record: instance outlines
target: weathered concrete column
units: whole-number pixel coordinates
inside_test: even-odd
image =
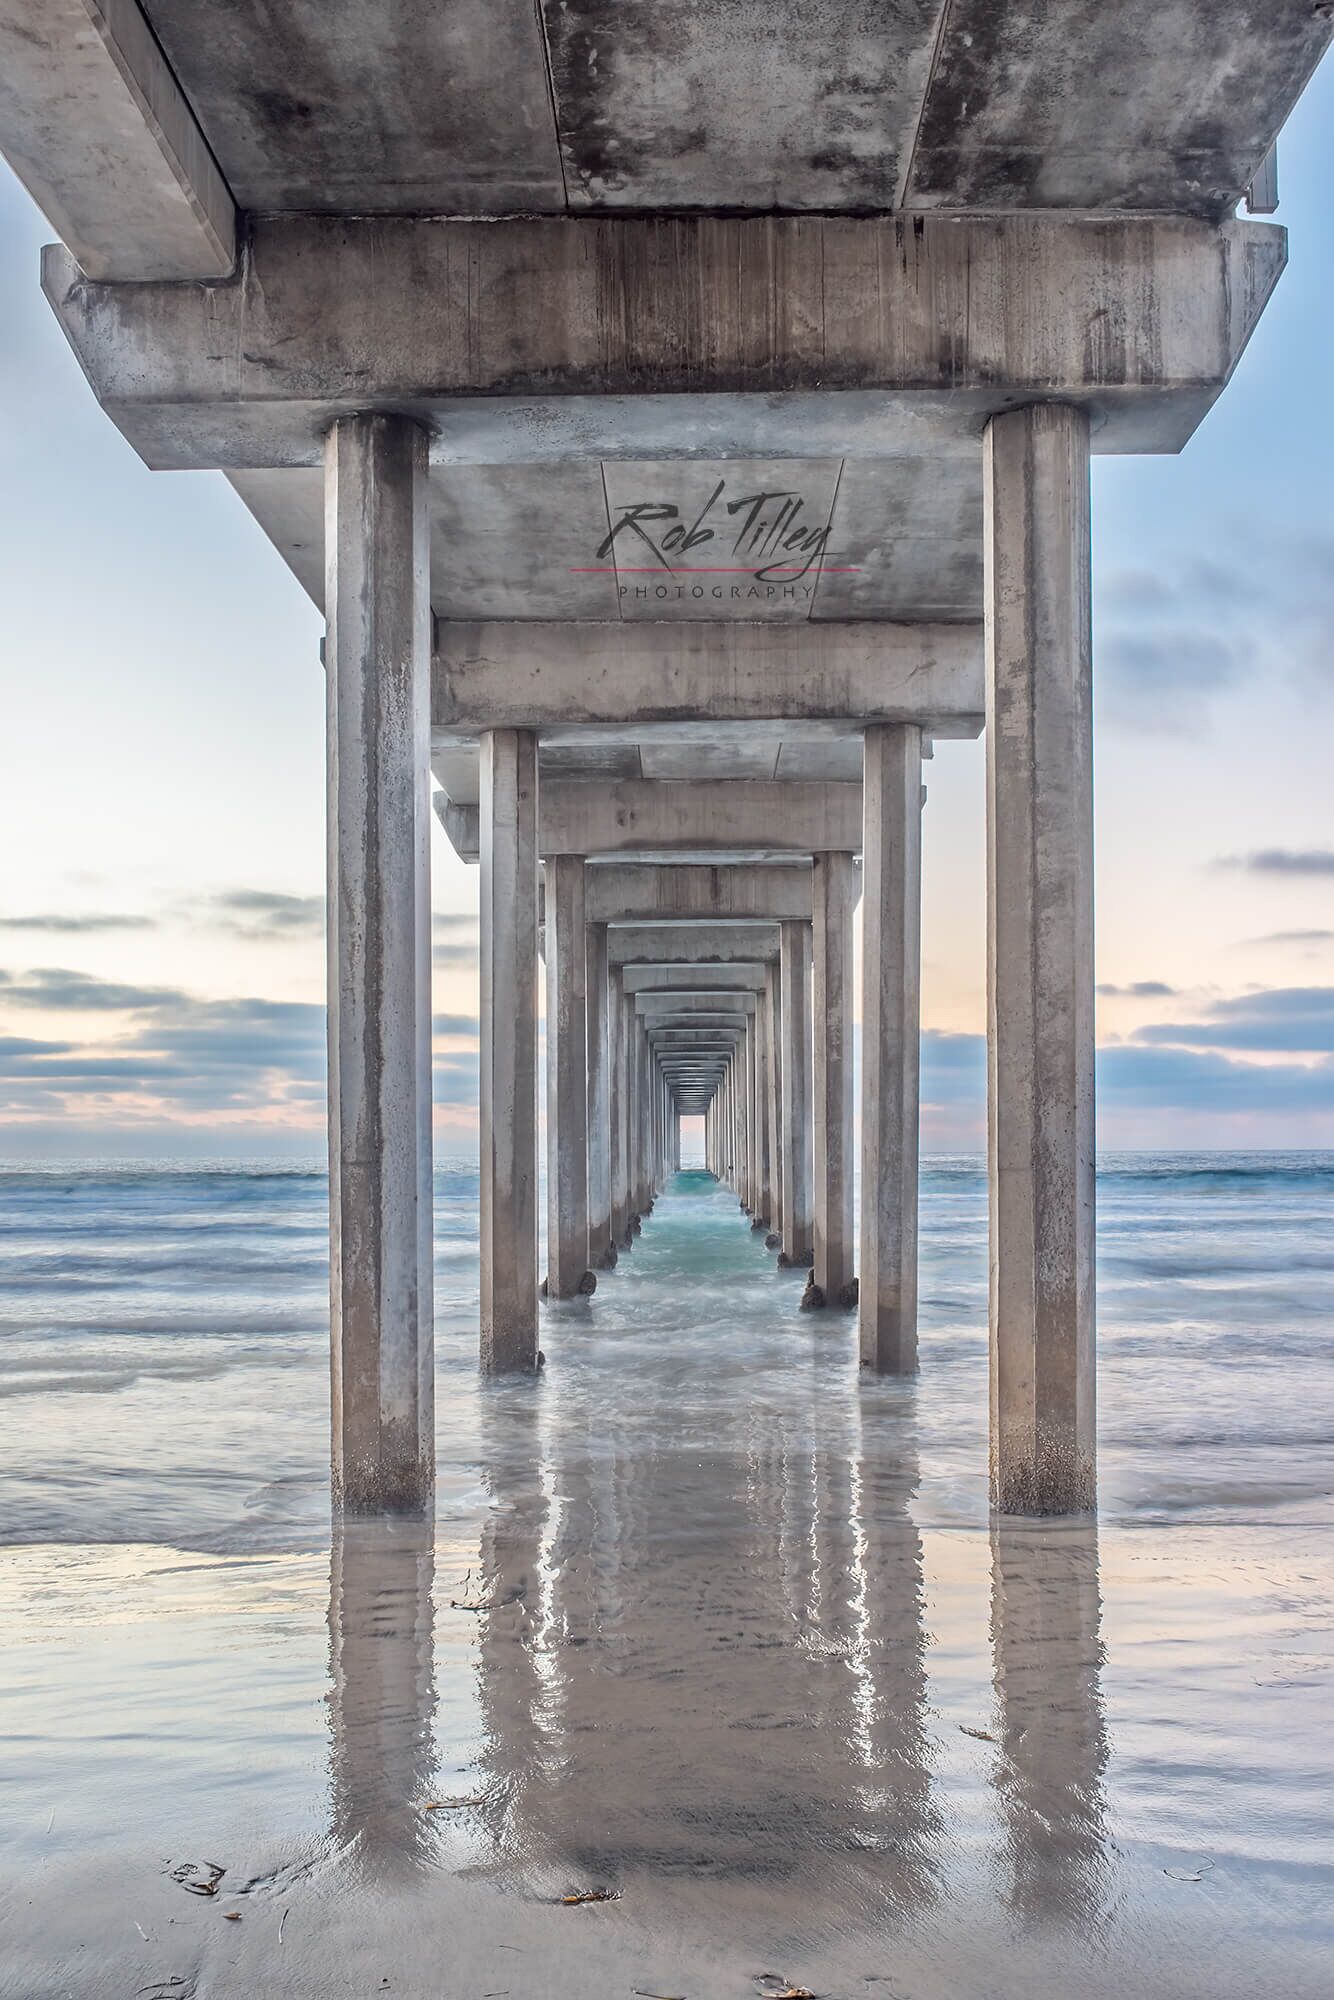
[[[608,1031],[611,1060],[610,1144],[611,1148],[611,1226],[613,1246],[619,1250],[627,1245],[629,1214],[628,1114],[628,1074],[626,1004],[620,968],[610,968],[608,989],[609,1005]]]
[[[815,1182],[814,1281],[830,1307],[851,1303],[847,1295],[853,1276],[853,1126],[852,913],[854,905],[853,855],[839,852],[814,857],[813,885],[814,1177]]]
[[[501,729],[482,736],[480,766],[480,1148],[481,1360],[487,1373],[534,1369],[537,1355],[538,1168],[537,951],[537,835],[538,789],[537,738],[533,732]]]
[[[653,1203],[651,1152],[652,1096],[652,1062],[647,1033],[636,1018],[637,1105],[636,1166],[636,1209],[641,1216],[649,1214]]]
[[[772,1163],[769,1122],[769,1078],[770,1066],[766,1011],[762,995],[754,1016],[756,1052],[757,1140],[757,1193],[756,1220],[768,1230],[772,1214]]]
[[[587,1057],[584,863],[581,857],[560,856],[544,862],[546,887],[547,1177],[547,1290],[552,1299],[570,1298],[591,1290],[589,1263],[587,1147]]]
[[[921,734],[916,725],[886,724],[866,729],[864,752],[864,824],[859,1335],[861,1365],[878,1373],[908,1374],[917,1367],[917,1254],[920,1033]]]
[[[812,944],[810,924],[797,920],[780,924],[780,989],[782,1050],[780,1068],[784,1162],[782,1227],[783,1255],[790,1264],[800,1267],[810,1263],[813,1247],[813,1177],[811,1121],[812,1075],[810,999]]]
[[[609,1269],[615,1261],[612,1227],[611,1163],[611,1053],[609,1029],[609,997],[607,925],[589,924],[586,931],[586,992],[588,1060],[588,1212],[589,1260],[594,1269]]]
[[[429,705],[430,627],[426,433],[410,419],[358,415],[334,423],[325,450],[326,513],[329,1160],[331,1235],[332,1485],[335,1513],[428,1512],[433,1504],[434,1474],[429,842]]]
[[[770,1184],[769,1224],[771,1233],[781,1236],[783,1208],[783,1154],[781,1108],[781,1011],[779,966],[771,965],[766,968],[766,983],[763,1001],[768,1059],[768,1090],[766,1124],[769,1150]]]
[[[1059,1514],[1091,1509],[1095,1502],[1093,881],[1089,453],[1087,418],[1072,407],[1041,405],[1005,413],[987,425],[984,452],[986,570],[991,1439],[992,1505],[1006,1513]]]

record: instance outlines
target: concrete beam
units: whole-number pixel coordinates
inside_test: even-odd
[[[644,985],[745,984],[736,974],[740,966],[749,966],[758,985],[762,985],[764,965],[778,954],[778,925],[701,924],[698,928],[612,927],[609,931],[609,963],[625,968],[626,991],[637,990]],[[659,967],[669,975],[662,979],[637,977],[632,968]],[[719,977],[706,976],[703,968],[719,967]]]
[[[65,267],[100,282],[214,280],[230,272],[236,257],[236,218],[232,197],[192,112],[136,0],[0,0],[0,146],[16,174],[66,244]]]
[[[979,735],[984,711],[982,626],[978,624],[835,623],[811,619],[794,632],[790,627],[733,621],[441,623],[433,675],[433,742],[474,735],[487,727],[633,727],[649,723],[809,720],[913,722],[941,737]]]
[[[541,784],[539,800],[539,846],[543,860],[563,855],[597,856],[622,852],[725,849],[746,852],[811,854],[822,850],[859,851],[861,843],[861,784],[793,781],[698,782],[628,780],[612,784],[558,778]],[[447,834],[462,859],[475,862],[479,849],[478,807],[459,805],[437,792],[434,805]]]
[[[586,876],[586,907],[588,922],[614,923],[752,917],[775,921],[785,917],[811,918],[811,871],[808,861],[760,866],[652,865],[608,863],[590,866]]]
[[[330,421],[341,412],[393,408],[439,427],[438,461],[670,458],[698,453],[702,434],[718,459],[802,454],[803,416],[822,413],[821,450],[854,458],[975,439],[989,416],[1036,395],[1082,405],[1104,451],[1180,450],[1228,378],[1286,261],[1286,232],[1269,223],[1153,217],[939,213],[922,216],[617,217],[495,220],[289,215],[256,216],[233,284],[91,284],[61,246],[44,253],[43,286],[98,398],[149,465],[170,468],[315,465]]]
[[[666,1014],[679,1019],[701,1016],[710,1017],[755,1011],[758,1003],[756,990],[732,991],[720,989],[712,992],[699,991],[641,990],[635,994],[635,1011],[643,1017],[660,1018]]]

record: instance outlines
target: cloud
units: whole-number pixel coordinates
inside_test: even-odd
[[[471,1109],[476,1106],[479,1087],[479,1058],[475,1053],[437,1055],[433,1067],[433,1101],[436,1105],[459,1106]]]
[[[476,967],[479,956],[479,946],[477,941],[478,921],[476,914],[469,912],[435,912],[432,919],[433,937],[433,964],[437,967]]]
[[[1142,998],[1174,996],[1177,989],[1161,981],[1146,980],[1124,985],[1102,983],[1097,986],[1096,991],[1100,996]]]
[[[1334,877],[1334,848],[1296,850],[1274,848],[1254,851],[1248,854],[1220,858],[1219,866],[1244,870],[1259,874],[1304,877]]]
[[[1301,929],[1275,932],[1244,941],[1253,945],[1280,945],[1334,942],[1334,930],[1318,929]]]
[[[208,1000],[176,988],[129,985],[56,968],[17,975],[0,973],[0,1003],[85,1017],[73,1031],[83,1039],[0,1034],[0,1118],[17,1129],[24,1119],[105,1120],[109,1129],[128,1120],[154,1126],[248,1119],[313,1134],[322,1126],[326,1091],[326,1019],[324,1005],[249,996]],[[432,1021],[433,1034],[475,1044],[436,1053],[433,1066],[436,1104],[472,1110],[478,1093],[477,1018],[472,1014],[438,1013]]]
[[[1227,1049],[1256,1054],[1334,1054],[1334,986],[1273,989],[1214,1002],[1201,1021],[1156,1023],[1139,1027],[1131,1038],[1134,1042],[1192,1048]]]
[[[156,928],[156,920],[145,915],[106,913],[90,913],[76,914],[47,913],[24,916],[0,917],[0,930],[32,932],[66,935],[94,934],[112,931],[143,930]]]
[[[302,896],[262,890],[242,888],[218,893],[206,899],[198,908],[200,920],[254,941],[285,941],[291,939],[318,939],[324,936],[326,906],[323,894]]]
[[[112,982],[81,972],[58,968],[41,968],[19,975],[4,975],[2,997],[7,1004],[54,1011],[107,1012],[141,1011],[184,1001],[186,996],[180,989]]]
[[[443,1013],[432,1016],[432,1032],[434,1036],[465,1037],[476,1038],[479,1034],[479,1022],[476,1016]]]
[[[1165,1111],[1171,1109],[1224,1116],[1239,1113],[1299,1114],[1334,1111],[1334,1062],[1314,1065],[1237,1063],[1218,1053],[1124,1045],[1101,1050],[1098,1061],[1098,1097],[1108,1108]]]
[[[1095,684],[1108,721],[1125,726],[1193,733],[1208,725],[1210,708],[1216,696],[1255,683],[1317,692],[1330,687],[1334,642],[1334,546],[1323,536],[1301,538],[1275,531],[1258,549],[1252,540],[1248,562],[1229,564],[1188,549],[1164,549],[1155,565],[1113,571],[1096,579]]]

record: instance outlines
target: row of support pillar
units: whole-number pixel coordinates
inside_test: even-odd
[[[1093,1331],[1092,852],[1087,418],[1071,407],[1042,405],[994,417],[985,436],[991,1435],[993,1503],[1006,1512],[1074,1512],[1093,1502]],[[335,1502],[346,1513],[426,1507],[433,1483],[428,827],[430,634],[425,432],[409,418],[358,415],[335,423],[327,447],[331,1307]],[[784,921],[753,1012],[715,1045],[707,1121],[709,1160],[831,1303],[850,1300],[857,1261],[861,1359],[876,1372],[909,1372],[916,1363],[916,1295],[921,735],[911,724],[866,729],[861,1256],[853,1254],[852,855],[813,855],[812,923]],[[609,955],[606,928],[585,923],[583,859],[562,855],[545,862],[548,1053],[548,1293],[570,1297],[625,1244],[678,1153],[678,1115],[664,1060]],[[481,1342],[488,1372],[534,1368],[537,1360],[537,1126],[538,762],[532,731],[494,729],[481,742]]]

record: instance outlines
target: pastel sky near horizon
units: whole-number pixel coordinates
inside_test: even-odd
[[[219,474],[150,474],[100,412],[38,289],[37,252],[53,232],[0,164],[0,453],[6,502],[3,568],[4,769],[0,813],[0,1158],[312,1156],[323,1146],[323,703],[318,614]],[[1281,220],[1290,230],[1290,264],[1230,387],[1180,458],[1094,459],[1099,1127],[1106,1149],[1334,1146],[1334,395],[1327,331],[1334,311],[1334,68],[1326,63],[1295,112],[1280,144]],[[983,1144],[984,916],[983,751],[979,743],[937,746],[924,825],[924,1146],[970,1150]],[[467,1154],[476,1129],[476,880],[436,830],[434,848],[437,1149]]]

